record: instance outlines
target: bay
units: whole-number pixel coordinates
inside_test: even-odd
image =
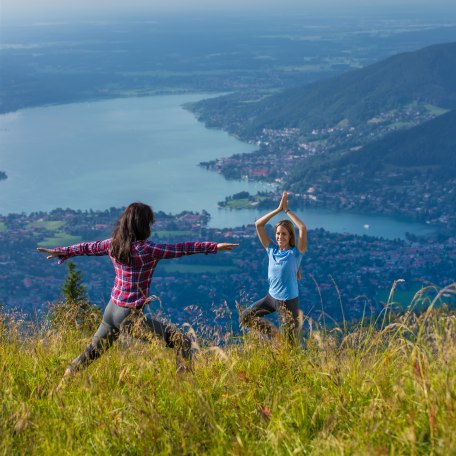
[[[208,129],[181,105],[210,96],[206,94],[186,94],[106,100],[27,109],[0,116],[0,169],[7,173],[9,179],[0,182],[0,214],[43,211],[62,208],[103,210],[112,207],[126,206],[133,201],[148,202],[156,210],[175,213],[185,210],[198,211],[207,210],[211,215],[210,227],[234,227],[253,223],[263,212],[256,210],[229,211],[217,208],[217,203],[229,195],[243,191],[254,193],[269,187],[265,184],[242,181],[227,181],[221,175],[201,168],[199,162],[253,151],[255,146],[241,142],[223,131]],[[388,238],[403,238],[406,232],[422,235],[432,233],[432,228],[417,222],[390,217],[347,213],[313,209],[297,211],[309,228],[322,227],[330,231],[372,235]]]
[[[262,187],[251,183],[227,181],[220,176],[197,166],[199,162],[254,150],[254,146],[243,143],[223,132],[205,128],[192,114],[182,108],[182,104],[201,99],[203,94],[144,97],[52,106],[23,110],[0,117],[0,170],[6,170],[8,180],[0,182],[0,213],[48,211],[58,207],[78,209],[101,209],[124,206],[136,200],[150,203],[154,209],[174,213],[186,210],[200,211],[204,209],[210,212],[215,210],[218,202],[234,192]]]

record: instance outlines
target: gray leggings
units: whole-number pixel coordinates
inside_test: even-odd
[[[263,298],[253,304],[242,312],[240,316],[240,322],[242,326],[254,328],[266,335],[275,336],[278,334],[278,330],[274,324],[262,317],[276,311],[280,314],[284,330],[287,337],[290,342],[295,343],[299,340],[301,326],[299,306],[299,299],[295,298],[290,300],[277,300],[268,294]]]
[[[73,360],[69,367],[70,370],[75,371],[85,367],[98,358],[118,339],[121,329],[132,336],[147,340],[151,334],[164,339],[167,347],[176,348],[178,356],[190,360],[191,358],[191,341],[189,337],[179,331],[174,325],[168,324],[164,324],[145,315],[142,308],[138,309],[121,307],[110,301],[109,302],[104,312],[102,322],[93,337],[91,342],[82,354]]]

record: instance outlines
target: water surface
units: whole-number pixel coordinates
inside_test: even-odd
[[[119,99],[34,108],[0,116],[0,170],[6,171],[9,179],[0,182],[0,214],[42,211],[63,208],[103,210],[112,207],[125,206],[136,200],[147,202],[156,210],[175,213],[185,210],[200,211],[204,209],[212,215],[210,227],[232,227],[253,223],[263,213],[256,210],[233,211],[217,209],[217,203],[229,195],[246,190],[253,194],[264,189],[266,185],[243,181],[227,181],[220,175],[201,168],[197,163],[221,157],[254,151],[255,147],[242,142],[222,131],[208,129],[189,112],[182,108],[183,104],[203,98],[203,94],[188,94]],[[432,231],[428,226],[411,221],[389,217],[355,214],[313,209],[297,211],[309,228],[322,227],[330,231],[381,236],[388,238],[403,238],[406,232],[426,234]]]
[[[103,209],[128,205],[133,200],[149,202],[155,209],[173,213],[188,209],[215,211],[218,202],[234,192],[261,187],[244,182],[227,181],[220,176],[198,166],[198,162],[254,150],[253,146],[241,142],[223,132],[205,128],[192,114],[180,107],[184,103],[201,99],[202,94],[119,99],[87,103],[79,103],[22,110],[16,113],[0,116],[0,170],[7,171],[8,179],[0,183],[0,213],[46,211],[59,207],[79,209]]]

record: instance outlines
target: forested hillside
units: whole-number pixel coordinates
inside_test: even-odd
[[[429,171],[435,175],[453,177],[456,166],[456,111],[454,110],[416,127],[403,131],[393,133],[382,139],[369,144],[360,151],[352,151],[344,156],[338,163],[342,166],[348,164],[362,164],[368,169],[383,168],[389,165],[401,167],[429,167]]]
[[[416,174],[424,174],[426,178],[442,179],[446,180],[453,178],[456,170],[456,111],[451,111],[443,115],[410,129],[392,133],[381,139],[368,144],[360,150],[354,150],[341,154],[336,154],[332,159],[320,158],[311,159],[297,167],[295,174],[290,178],[289,183],[318,179],[321,174],[333,171],[339,175],[349,172],[367,177],[371,177],[387,171],[406,172]]]
[[[258,145],[259,150],[255,153],[207,164],[210,169],[218,170],[227,177],[246,176],[253,179],[261,172],[261,179],[272,182],[279,178],[285,188],[300,195],[304,205],[377,213],[398,214],[438,225],[448,234],[454,231],[456,218],[453,214],[456,196],[453,189],[455,185],[456,105],[456,42],[430,46],[414,52],[402,53],[368,66],[331,79],[291,89],[269,96],[256,94],[246,98],[239,94],[203,101],[193,107],[198,116],[210,126],[222,128]]]
[[[279,93],[256,100],[251,99],[247,101],[237,94],[200,102],[193,108],[198,115],[212,126],[227,128],[243,137],[258,133],[263,129],[300,128],[306,130],[317,128],[336,127],[339,123],[354,125],[368,120],[382,114],[413,103],[436,106],[447,109],[456,108],[456,43],[447,43],[427,47],[414,52],[402,53],[358,70],[354,70],[333,78],[307,85],[291,88]]]

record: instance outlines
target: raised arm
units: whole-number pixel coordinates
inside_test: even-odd
[[[284,210],[284,205],[286,202],[286,192],[284,192],[281,199],[279,206],[274,210],[264,215],[256,221],[255,225],[257,233],[261,243],[264,248],[268,248],[271,242],[271,240],[266,231],[265,226],[269,221],[272,218],[283,210]]]
[[[287,197],[284,202],[284,211],[295,225],[298,227],[299,233],[297,244],[297,247],[300,252],[303,253],[307,250],[307,230],[306,226],[302,220],[288,208],[288,202]]]

